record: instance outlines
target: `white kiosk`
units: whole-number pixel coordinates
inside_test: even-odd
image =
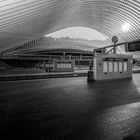
[[[93,77],[94,80],[101,80],[116,79],[127,78],[131,78],[132,76],[132,55],[116,54],[109,54],[105,55],[101,54],[96,54],[95,58],[94,59]]]
[[[117,48],[119,45],[118,43],[117,45],[115,44],[118,40],[119,39],[115,36],[112,37],[112,43],[113,41],[114,45],[109,46],[97,49],[93,51],[94,56],[93,65],[94,66],[93,71],[89,71],[88,74],[88,82],[103,80],[115,79],[128,78],[132,78],[132,69],[133,65],[132,63],[133,57],[132,55],[122,54],[117,54]],[[109,50],[106,49],[110,48],[109,49]]]

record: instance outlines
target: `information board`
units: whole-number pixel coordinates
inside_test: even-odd
[[[125,47],[127,47],[126,50],[128,52],[136,51],[140,51],[140,41],[136,41],[138,42],[132,42],[127,44],[129,45]]]

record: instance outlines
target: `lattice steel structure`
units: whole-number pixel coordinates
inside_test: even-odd
[[[93,28],[101,33],[106,37],[110,38],[115,35],[119,38],[119,42],[125,42],[140,39],[140,0],[0,0],[0,51],[3,51],[12,47],[18,46],[27,42],[35,39],[55,31],[68,27],[77,26]],[[127,31],[123,30],[123,26],[128,25],[131,27]]]

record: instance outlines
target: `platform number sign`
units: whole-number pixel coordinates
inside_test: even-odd
[[[118,38],[115,36],[112,37],[112,41],[115,45],[116,42],[118,42]]]

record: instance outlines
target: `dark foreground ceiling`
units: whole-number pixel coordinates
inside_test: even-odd
[[[13,47],[20,45],[37,38],[58,30],[68,27],[75,26],[79,26],[92,28],[98,31],[110,39],[114,35],[118,36],[120,42],[124,42],[129,41],[136,40],[140,38],[140,0],[0,0],[0,52]],[[123,31],[122,26],[129,23],[130,27],[129,31]]]

